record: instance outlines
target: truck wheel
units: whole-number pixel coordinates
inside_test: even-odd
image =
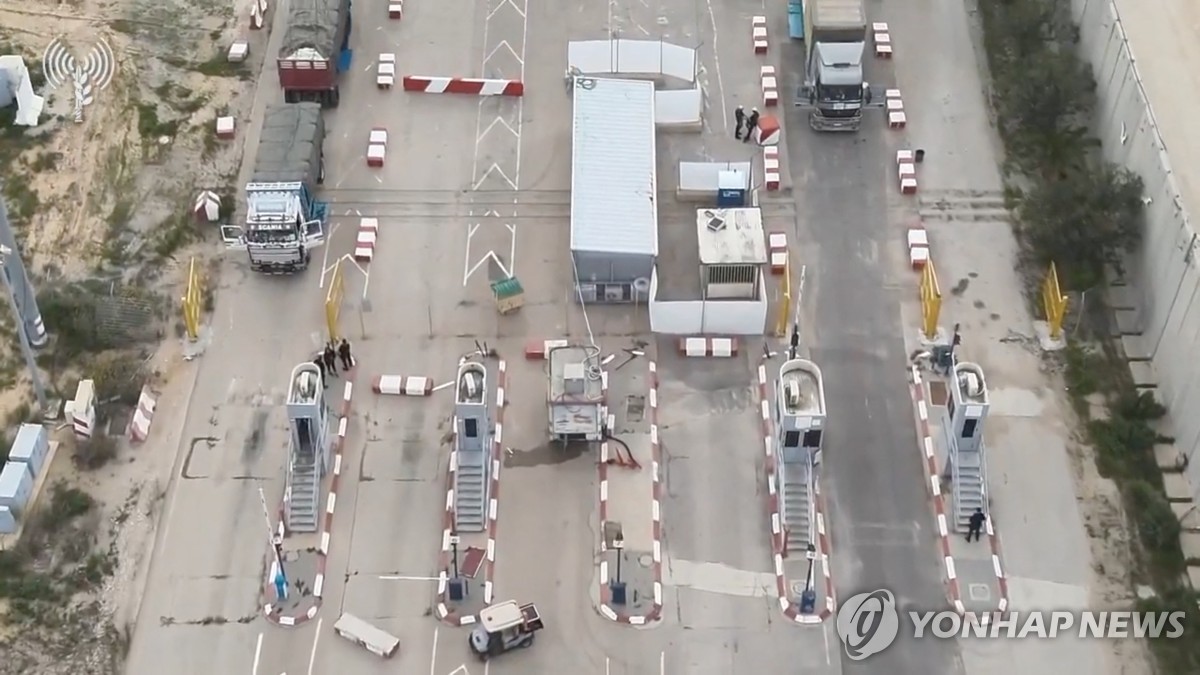
[[[284,90],[285,103],[296,103],[299,97],[296,91],[290,90]]]
[[[319,159],[319,172],[317,180],[317,184],[324,184],[326,177],[326,171],[325,162],[323,156]]]
[[[329,107],[334,108],[338,107],[340,100],[340,90],[336,87],[329,92],[328,99]]]

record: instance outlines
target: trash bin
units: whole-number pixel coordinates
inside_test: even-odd
[[[816,594],[814,590],[810,589],[805,591],[801,594],[800,609],[800,613],[806,615],[813,614],[815,610]]]
[[[465,584],[463,579],[460,578],[450,579],[448,585],[448,593],[450,601],[458,602],[463,600],[465,596]]]
[[[925,155],[925,150],[921,149],[916,149],[914,153],[914,161],[917,163],[922,163]]]
[[[627,600],[626,587],[626,583],[614,581],[610,583],[611,599],[612,604],[620,606],[625,605]]]

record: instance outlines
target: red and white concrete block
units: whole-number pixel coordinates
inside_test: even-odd
[[[679,339],[679,352],[686,357],[708,357],[727,358],[736,356],[738,352],[738,338],[690,337],[684,337]]]
[[[321,530],[317,570],[313,583],[312,594],[314,602],[304,613],[297,615],[285,615],[276,607],[269,603],[264,605],[264,612],[268,620],[282,626],[294,626],[305,622],[315,617],[321,607],[335,510],[343,467],[343,460],[353,392],[353,382],[347,381],[344,386],[334,450],[334,458],[333,471]],[[278,529],[278,536],[281,540],[286,534],[282,507]],[[266,585],[267,597],[273,597],[275,590],[270,580],[274,578],[273,572]],[[269,550],[268,554],[274,559],[274,552]],[[272,571],[276,564],[272,561]]]
[[[780,189],[781,185],[781,168],[779,150],[777,146],[766,146],[763,148],[764,178],[764,186],[769,191],[776,191]]]
[[[157,395],[144,385],[140,392],[136,407],[127,427],[127,436],[132,443],[140,443],[145,441],[148,437],[157,403]]]
[[[804,624],[820,624],[834,613],[836,605],[834,582],[829,561],[831,550],[825,516],[826,510],[819,479],[814,481],[814,493],[818,552],[825,581],[825,602],[819,611],[812,614],[804,614],[792,598],[784,567],[787,542],[783,524],[773,440],[773,429],[770,412],[770,402],[766,365],[760,364],[758,370],[758,383],[760,403],[760,428],[762,436],[768,487],[768,506],[772,536],[773,558],[779,605],[785,616],[797,623]]]
[[[403,8],[403,0],[389,0],[388,5],[388,18],[398,20],[402,18]]]
[[[386,155],[388,140],[388,133],[386,129],[380,127],[376,127],[371,130],[369,134],[367,151],[366,156],[367,166],[377,168],[384,166]]]
[[[362,217],[356,234],[356,240],[354,252],[354,259],[360,262],[368,263],[373,259],[374,251],[377,245],[379,229],[378,219],[374,217]]]
[[[915,407],[919,437],[923,454],[926,481],[933,503],[946,579],[948,597],[957,612],[969,618],[985,622],[991,617],[988,612],[977,618],[966,611],[961,594],[961,586],[957,577],[956,568],[950,545],[950,517],[946,509],[945,496],[941,488],[941,479],[929,423],[929,406],[925,397],[925,389],[919,369],[913,365],[910,369],[910,388]],[[1001,552],[990,514],[984,523],[991,549],[993,566],[1000,595],[997,611],[1002,614],[1008,610],[1008,586],[1001,562]]]
[[[752,41],[755,54],[766,54],[768,51],[768,40],[767,21],[765,16],[752,16]]]
[[[221,116],[216,118],[214,131],[217,137],[221,139],[226,140],[234,138],[236,134],[236,122],[234,116]]]
[[[503,96],[518,97],[523,96],[524,90],[523,82],[516,80],[476,78],[462,78],[419,76],[403,76],[403,90],[411,92],[469,94],[483,96]]]
[[[494,576],[498,519],[498,502],[502,461],[504,455],[503,442],[504,417],[508,401],[506,394],[506,361],[500,359],[498,366],[495,412],[495,427],[492,446],[486,533],[487,537],[484,571],[484,603],[489,606],[494,600]],[[449,571],[453,554],[451,538],[454,527],[454,481],[457,468],[457,452],[451,454],[444,514],[444,523],[439,561],[438,592],[439,600],[436,609],[438,619],[450,625],[461,626],[476,623],[476,615],[459,615],[449,605]]]
[[[885,101],[886,113],[888,117],[888,124],[890,129],[898,130],[906,128],[906,124],[907,120],[900,89],[887,89],[885,92]]]
[[[768,249],[771,273],[776,274],[783,274],[787,267],[789,256],[788,242],[786,233],[781,231],[771,232],[768,236]]]
[[[409,396],[422,397],[432,395],[435,386],[432,378],[420,376],[380,375],[373,378],[372,387],[374,393],[384,395]]]
[[[915,163],[900,161],[897,165],[896,169],[899,189],[902,194],[916,194],[918,186],[916,172],[916,167]]]
[[[653,605],[647,613],[642,615],[630,615],[618,613],[605,600],[609,595],[607,561],[601,561],[600,568],[601,614],[610,620],[637,626],[645,625],[660,618],[664,600],[662,580],[662,515],[661,510],[662,488],[662,459],[658,420],[658,376],[656,362],[650,360],[648,378],[648,402],[650,429],[652,486],[652,517]],[[605,505],[607,501],[607,489],[605,481],[602,485],[601,504]],[[606,506],[602,506],[601,523],[606,519]],[[602,551],[605,545],[601,534]]]
[[[761,115],[755,127],[752,131],[753,139],[757,144],[764,147],[764,153],[768,147],[776,146],[780,143],[781,137],[781,124],[779,119],[776,115],[770,114]],[[775,152],[775,157],[779,155],[776,147]]]
[[[777,106],[779,101],[778,84],[775,68],[772,66],[761,66],[760,71],[760,79],[764,106],[769,107]]]
[[[892,58],[893,52],[889,26],[886,22],[876,22],[872,24],[873,39],[875,52],[876,57],[881,58],[888,59]]]
[[[549,353],[554,349],[565,347],[569,346],[569,340],[565,339],[554,339],[552,340],[531,340],[526,343],[524,352],[526,360],[545,360],[549,358]]]
[[[378,89],[391,89],[395,82],[396,72],[396,57],[394,53],[380,53],[376,68],[376,81]]]
[[[910,266],[915,270],[920,270],[930,261],[931,257],[930,241],[928,236],[928,232],[922,227],[918,227],[909,229],[906,234],[906,241],[910,263]]]

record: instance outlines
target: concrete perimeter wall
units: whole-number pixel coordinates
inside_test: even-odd
[[[1081,55],[1092,65],[1098,86],[1096,131],[1103,144],[1105,157],[1138,173],[1145,182],[1147,228],[1142,249],[1129,260],[1127,282],[1116,281],[1109,294],[1135,382],[1141,386],[1156,385],[1156,396],[1170,411],[1169,427],[1179,452],[1192,459],[1200,445],[1200,324],[1200,274],[1197,270],[1197,238],[1180,193],[1181,179],[1173,174],[1159,124],[1148,100],[1147,89],[1158,93],[1157,85],[1147,88],[1137,67],[1117,5],[1111,0],[1072,0],[1073,17],[1081,29]],[[1158,63],[1179,60],[1155,49],[1152,62],[1142,68],[1159,68],[1200,67],[1200,63]],[[1194,497],[1200,497],[1200,461],[1190,462],[1188,472]],[[1191,154],[1191,147],[1175,151],[1176,161],[1185,161]],[[1174,106],[1174,101],[1161,94],[1158,106]],[[1187,81],[1175,81],[1173,86],[1188,90]],[[1180,167],[1185,171],[1200,171],[1200,167]],[[1183,137],[1172,139],[1177,143],[1187,142]]]

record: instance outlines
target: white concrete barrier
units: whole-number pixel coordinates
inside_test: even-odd
[[[372,390],[377,394],[388,395],[411,396],[428,396],[433,393],[434,383],[431,378],[419,376],[383,375],[374,377]]]

